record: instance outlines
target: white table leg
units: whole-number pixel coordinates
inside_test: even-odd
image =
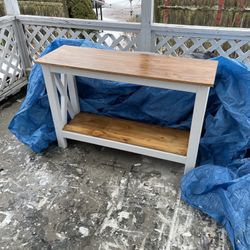
[[[210,87],[198,87],[196,94],[195,102],[194,107],[190,134],[189,139],[187,156],[184,173],[186,173],[195,167],[196,163],[200,139],[206,108],[209,92]]]
[[[60,83],[62,88],[62,93],[60,97],[61,103],[61,109],[62,123],[65,125],[67,123],[68,113],[68,102],[67,89],[67,85],[66,76],[65,74],[61,74],[61,78],[57,78],[54,80],[58,81],[57,85],[57,87]]]
[[[49,67],[45,65],[42,66],[48,97],[51,111],[54,124],[58,143],[59,146],[65,148],[67,147],[67,142],[65,138],[64,138],[62,134],[62,130],[66,122],[65,121],[62,117],[59,99],[58,93],[55,80],[55,73],[51,73]],[[63,104],[64,106],[64,103],[60,103]]]
[[[79,99],[76,83],[75,78],[73,75],[69,74],[67,74],[67,78],[68,86],[70,101],[72,105],[74,112],[75,115],[79,113],[80,112]]]

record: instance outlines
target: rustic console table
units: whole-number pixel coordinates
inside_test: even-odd
[[[67,147],[67,138],[114,148],[177,162],[185,164],[185,173],[195,167],[198,149],[207,101],[210,87],[213,87],[217,66],[217,61],[188,59],[186,58],[178,58],[142,53],[111,51],[89,48],[85,48],[70,46],[63,46],[35,61],[42,65],[49,101],[55,127],[58,143],[60,147]],[[196,93],[192,122],[190,133],[187,131],[146,124],[128,120],[103,116],[80,112],[78,95],[74,75],[109,80],[162,88]],[[68,124],[68,113],[72,120]]]

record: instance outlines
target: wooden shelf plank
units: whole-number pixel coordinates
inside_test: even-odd
[[[112,51],[90,48],[85,48],[73,46],[63,46],[37,60],[36,63],[82,70],[86,70],[91,72],[106,73],[117,75],[143,78],[153,80],[168,81],[176,83],[190,84],[194,85],[213,86],[218,63],[217,61],[193,59],[180,57],[174,57],[159,55],[155,55],[141,52],[136,53],[120,51]]]
[[[189,135],[189,131],[182,130],[162,127],[161,126],[153,125],[117,118],[106,117],[93,114],[85,113],[80,113],[75,116],[75,118],[68,123],[70,124],[66,124],[63,130],[106,139],[130,144],[176,154],[186,156],[187,152],[188,143]]]

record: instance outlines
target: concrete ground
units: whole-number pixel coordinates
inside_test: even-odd
[[[55,249],[62,250],[66,249],[81,250],[114,250],[118,249],[137,250],[151,250],[162,249],[181,250],[194,250],[231,249],[224,230],[208,217],[182,203],[179,198],[179,184],[183,171],[183,165],[134,154],[88,144],[71,141],[67,149],[63,150],[54,145],[50,146],[48,150],[42,154],[35,154],[17,140],[7,129],[9,121],[20,105],[21,99],[13,98],[0,105],[0,243],[0,249],[22,250],[31,249]]]

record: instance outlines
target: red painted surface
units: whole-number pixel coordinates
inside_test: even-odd
[[[165,7],[163,13],[163,23],[168,23],[169,15],[169,7],[171,3],[171,0],[164,0],[164,5]]]
[[[218,0],[218,9],[215,22],[216,22],[216,25],[220,25],[221,24],[222,16],[222,12],[224,7],[225,1],[226,0]]]

